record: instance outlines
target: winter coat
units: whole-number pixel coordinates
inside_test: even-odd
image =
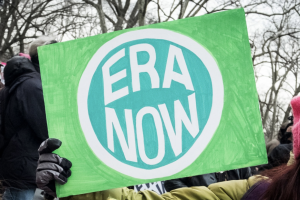
[[[227,180],[234,180],[247,179],[251,176],[252,176],[250,168],[241,168],[243,169],[230,170],[223,173],[213,173],[201,175],[190,177],[176,179],[164,181],[166,182],[164,184],[166,191],[170,191],[176,189],[184,187],[203,186],[208,186],[211,184]]]
[[[18,188],[21,189],[36,188],[35,179],[38,157],[38,152],[37,150],[41,143],[48,138],[46,119],[40,74],[36,72],[35,68],[27,58],[17,56],[9,60],[4,71],[5,75],[7,94],[5,94],[7,99],[6,105],[4,110],[1,109],[1,113],[5,113],[1,121],[1,134],[4,138],[4,147],[2,147],[0,167],[0,178],[5,186]]]
[[[202,186],[196,187],[188,187],[176,189],[166,193],[162,195],[156,193],[148,190],[137,193],[135,191],[125,188],[121,188],[92,193],[73,196],[58,199],[63,200],[240,200],[249,189],[257,182],[261,180],[261,179],[254,177],[250,177],[249,179],[228,181],[221,182],[212,184],[207,187]]]

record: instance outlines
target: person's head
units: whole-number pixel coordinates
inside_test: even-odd
[[[4,69],[4,73],[5,85],[8,87],[10,87],[14,82],[17,78],[24,74],[32,72],[36,72],[35,68],[28,58],[21,56],[15,56],[8,61]]]
[[[270,179],[270,184],[268,188],[260,200],[296,200],[300,199],[300,96],[292,98],[291,104],[294,118],[294,122],[292,130],[293,138],[293,148],[295,163],[289,166],[283,165],[268,171],[264,171],[262,175],[268,176]]]
[[[288,144],[292,143],[293,139],[292,131],[292,127],[291,125],[283,135],[281,139],[280,138],[280,143],[283,144]]]
[[[268,156],[268,164],[264,165],[262,165],[259,169],[260,171],[267,170],[277,167],[283,164],[287,164],[290,158],[290,152],[292,149],[292,145],[290,144],[280,144],[272,150],[272,151]]]
[[[283,140],[286,139],[287,136],[286,133],[291,133],[292,131],[293,121],[287,121],[282,124],[278,133],[278,140],[281,141],[283,137]],[[291,137],[291,134],[290,135]]]
[[[32,63],[35,65],[37,71],[39,72],[39,65],[38,52],[37,50],[39,46],[47,45],[50,44],[57,43],[57,42],[54,37],[46,36],[41,36],[32,42],[29,47],[29,54],[31,58]]]

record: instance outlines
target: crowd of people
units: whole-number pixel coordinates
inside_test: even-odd
[[[47,126],[37,47],[57,43],[52,37],[43,36],[32,42],[29,48],[29,55],[21,53],[14,56],[5,63],[1,62],[0,103],[0,179],[4,191],[2,200],[32,200],[37,187],[43,190],[45,199],[54,199],[56,195],[55,184],[65,184],[71,175],[72,163],[66,158],[62,158],[52,152],[62,145],[60,139],[48,138]],[[300,198],[300,96],[291,99],[293,115],[280,129],[277,139],[271,140],[266,146],[268,157],[268,164],[265,165],[227,171],[220,173],[214,173],[165,181],[165,186],[167,193],[160,195],[152,191],[143,191],[138,193],[127,187],[61,198],[61,200],[107,200],[111,199],[130,200],[176,200],[207,199],[224,200],[228,199],[259,200],[296,200]]]

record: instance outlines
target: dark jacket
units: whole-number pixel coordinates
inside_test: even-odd
[[[6,87],[8,89],[6,106],[4,111],[3,120],[1,120],[4,125],[4,130],[1,125],[1,134],[4,138],[4,149],[3,147],[0,168],[0,179],[4,181],[5,186],[13,187],[23,189],[32,188],[36,188],[35,180],[35,176],[38,158],[38,152],[37,150],[41,143],[48,138],[47,128],[44,104],[41,81],[40,74],[36,72],[35,68],[27,58],[16,56],[7,62],[4,73],[5,73]]]
[[[165,181],[164,185],[166,190],[168,192],[172,190],[184,187],[203,186],[208,186],[211,184],[224,181],[234,180],[247,179],[251,176],[252,176],[250,168],[241,168],[243,169],[230,170],[223,173],[213,173],[201,175],[190,177],[176,179]]]

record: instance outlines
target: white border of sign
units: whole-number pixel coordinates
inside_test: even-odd
[[[192,39],[184,35],[165,29],[143,29],[124,33],[107,42],[97,50],[97,52],[93,55],[81,77],[78,88],[77,98],[79,119],[85,137],[88,144],[96,156],[108,166],[113,169],[119,172],[132,177],[142,179],[151,179],[164,177],[173,175],[183,170],[194,162],[202,152],[210,141],[216,130],[219,125],[223,108],[224,92],[222,76],[216,62],[209,52],[198,43]],[[176,43],[188,49],[200,58],[206,67],[210,75],[212,81],[213,95],[212,106],[210,115],[206,125],[198,138],[190,149],[180,158],[172,163],[166,165],[155,169],[143,169],[131,166],[118,160],[107,151],[100,143],[91,124],[88,112],[88,94],[92,78],[99,64],[110,51],[122,44],[139,39],[161,39]]]

